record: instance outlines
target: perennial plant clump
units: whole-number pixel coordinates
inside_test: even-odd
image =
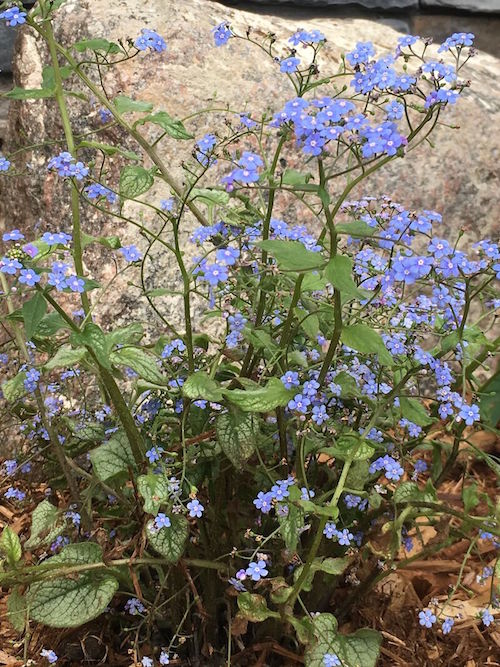
[[[500,249],[491,238],[469,245],[443,237],[441,214],[431,210],[413,211],[387,197],[359,196],[359,184],[393,160],[408,160],[469,86],[461,72],[474,53],[472,33],[454,33],[437,50],[421,37],[403,35],[390,53],[377,54],[371,43],[359,43],[342,56],[334,73],[324,74],[320,55],[329,45],[320,30],[298,30],[280,42],[275,35],[239,34],[227,21],[213,28],[214,48],[232,48],[236,55],[241,39],[264,49],[290,86],[289,100],[271,113],[257,109],[227,110],[222,128],[206,110],[183,121],[130,96],[108,97],[99,73],[134,57],[141,70],[150,58],[166,58],[176,45],[146,26],[136,38],[115,43],[99,37],[64,46],[55,39],[51,21],[61,2],[40,1],[29,14],[10,3],[1,5],[0,20],[11,26],[25,23],[47,43],[50,55],[41,90],[11,90],[11,99],[42,98],[59,109],[63,132],[45,167],[68,193],[67,217],[44,234],[13,229],[3,233],[0,272],[3,328],[11,334],[0,353],[6,376],[1,392],[6,423],[17,431],[18,453],[3,463],[8,505],[33,509],[29,535],[5,527],[0,538],[0,583],[9,589],[9,620],[25,638],[25,660],[34,623],[62,629],[102,620],[139,665],[193,664],[203,655],[208,664],[229,664],[241,644],[268,637],[312,666],[375,667],[382,636],[372,627],[339,633],[338,619],[354,619],[359,604],[391,571],[465,539],[470,557],[499,547],[499,513],[493,497],[479,493],[462,460],[480,458],[498,475],[498,463],[470,440],[476,428],[495,431],[499,417],[491,359],[500,344],[494,328],[499,305]],[[99,326],[99,306],[112,288],[85,271],[84,255],[91,244],[99,245],[151,309],[151,328],[136,321],[110,328]],[[463,567],[449,597],[415,610],[415,628],[450,636],[461,619],[452,604],[463,579]],[[140,230],[138,244],[123,244],[119,236],[91,236],[82,228],[80,212],[90,210]],[[82,114],[97,103],[98,119],[93,132],[79,137],[71,124],[67,94],[78,84]],[[178,182],[161,156],[164,139],[187,143],[193,150]],[[489,602],[477,616],[485,628],[495,627],[498,589],[494,561],[485,562],[478,581],[491,581]],[[160,247],[178,267],[178,284],[148,284],[156,268],[150,254]],[[43,150],[37,145],[0,156],[0,179],[17,179],[25,151]],[[439,494],[450,474],[460,474],[462,508],[450,508]],[[46,663],[64,664],[64,649],[57,645],[37,650]],[[120,128],[128,146],[102,142],[102,129]],[[179,304],[179,316],[173,321],[161,298],[166,296]],[[117,153],[123,161],[118,180],[108,161]],[[193,135],[189,122],[206,120],[205,134]],[[422,527],[435,527],[434,543],[424,545]],[[46,482],[46,498],[39,498],[39,480]]]

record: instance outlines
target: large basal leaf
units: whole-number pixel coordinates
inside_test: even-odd
[[[293,271],[297,272],[314,270],[323,266],[325,262],[320,253],[313,252],[305,248],[303,244],[298,241],[264,240],[256,244],[275,258],[280,268],[286,271]]]
[[[219,416],[216,421],[216,428],[217,438],[223,451],[234,466],[238,469],[254,452],[259,431],[257,419],[251,414],[238,412],[234,413],[230,412]]]
[[[110,361],[114,364],[129,367],[133,370],[142,378],[149,382],[159,385],[168,385],[168,379],[162,373],[157,364],[157,359],[154,355],[150,354],[139,348],[133,347],[123,347],[110,353]]]
[[[46,625],[60,628],[80,626],[100,615],[107,607],[118,587],[118,580],[102,568],[89,571],[74,572],[67,576],[56,577],[32,584],[27,594],[30,618]],[[51,564],[59,564],[63,567],[74,565],[98,563],[102,562],[102,552],[100,546],[94,543],[88,542],[66,546],[61,553],[44,562]]]
[[[92,450],[90,456],[94,471],[97,476],[101,481],[106,482],[115,478],[118,482],[128,477],[130,469],[136,469],[135,461],[126,434],[122,432],[116,432],[109,441]]]
[[[43,500],[35,509],[32,514],[32,519],[30,537],[25,544],[25,548],[32,549],[50,543],[64,531],[65,523],[61,517],[58,509],[47,500]]]
[[[170,484],[167,475],[163,473],[159,474],[140,475],[137,479],[137,486],[140,493],[144,500],[144,512],[155,515],[157,514],[161,506],[170,497]]]
[[[252,388],[245,391],[236,389],[232,390],[224,390],[223,393],[230,402],[236,405],[242,410],[246,412],[267,412],[273,410],[277,407],[286,405],[293,397],[296,392],[292,390],[287,390],[279,379],[275,378],[271,378],[265,387]]]
[[[152,547],[168,561],[174,563],[178,561],[182,555],[188,535],[188,523],[184,516],[178,515],[174,515],[170,517],[171,523],[171,527],[164,527],[157,531],[153,532],[151,528],[154,522],[150,521],[146,527],[146,532],[148,540]]]
[[[215,380],[211,378],[204,371],[199,371],[189,376],[184,383],[182,387],[182,391],[183,395],[192,400],[203,399],[216,402],[222,401],[223,397],[223,393],[220,387]]]
[[[25,598],[16,587],[10,593],[7,600],[7,613],[9,621],[17,632],[23,632],[25,628],[27,611]]]
[[[24,380],[26,379],[26,375],[25,371],[20,371],[17,375],[1,384],[1,388],[3,396],[8,402],[13,402],[21,398],[26,392],[24,385]]]
[[[238,607],[241,615],[246,619],[252,622],[261,622],[270,617],[279,617],[279,614],[268,609],[266,601],[264,597],[260,595],[243,592],[237,598]]]
[[[365,354],[377,354],[379,359],[382,364],[389,365],[393,365],[393,358],[386,348],[381,336],[373,329],[366,325],[362,324],[356,324],[343,327],[341,334],[341,340],[343,344],[355,350]]]
[[[146,192],[151,188],[154,182],[154,179],[151,172],[140,166],[130,166],[130,165],[123,168],[120,175],[120,184],[119,188],[121,196],[132,199]]]
[[[43,296],[38,292],[33,295],[33,297],[24,303],[22,307],[23,321],[24,319],[25,337],[29,341],[36,332],[37,328],[47,311],[47,304]]]

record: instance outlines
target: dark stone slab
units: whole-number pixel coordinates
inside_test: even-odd
[[[500,0],[420,0],[421,8],[444,9],[442,10],[454,11],[461,10],[475,12],[500,13]]]
[[[8,73],[12,72],[12,59],[13,49],[16,31],[15,28],[13,28],[6,26],[5,22],[1,21],[0,24],[0,73]]]

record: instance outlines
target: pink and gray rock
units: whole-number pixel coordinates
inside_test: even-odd
[[[108,95],[124,94],[150,103],[180,119],[201,108],[226,108],[257,113],[269,107],[276,109],[294,93],[274,62],[246,42],[236,39],[223,48],[214,48],[210,29],[227,18],[239,33],[251,26],[255,34],[273,32],[284,41],[298,27],[291,20],[244,12],[207,0],[150,0],[146,4],[130,0],[68,0],[60,9],[55,27],[58,39],[66,45],[91,36],[102,36],[115,41],[137,36],[143,27],[155,28],[170,44],[166,54],[144,55],[123,64],[105,79]],[[459,104],[449,109],[442,117],[443,123],[461,128],[455,131],[442,124],[432,136],[433,146],[423,143],[409,157],[395,161],[371,180],[362,183],[350,198],[385,193],[412,209],[435,209],[443,213],[443,234],[454,238],[459,228],[465,228],[472,239],[498,234],[498,188],[500,91],[498,59],[481,54],[469,62],[467,73],[473,84]],[[60,151],[58,144],[16,157],[16,168],[23,172],[13,187],[4,179],[0,181],[0,200],[5,226],[21,228],[29,234],[36,224],[42,229],[71,228],[66,185],[46,169],[47,158]],[[319,28],[329,40],[321,55],[321,72],[335,71],[341,53],[352,49],[357,41],[373,41],[379,53],[393,49],[399,33],[388,27],[368,20],[320,18],[301,22],[301,28]],[[14,151],[20,144],[62,140],[63,136],[55,104],[51,99],[12,103],[4,153]],[[16,85],[34,89],[40,86],[42,67],[49,61],[42,41],[24,29],[18,41],[15,60]],[[151,313],[137,303],[137,294],[119,277],[106,299],[99,307],[103,323],[122,321],[137,315],[148,321]],[[139,232],[122,222],[106,222],[92,209],[83,206],[83,228],[93,235],[120,234],[124,243],[143,243]],[[177,271],[170,256],[155,249],[147,280],[148,288],[176,285]],[[99,126],[97,107],[68,97],[75,132],[82,134]],[[180,160],[190,158],[194,143],[168,141],[161,144],[162,156],[180,178]],[[85,260],[90,272],[101,280],[112,277],[115,268],[109,260],[103,262],[102,248],[94,245],[86,250]],[[199,138],[213,124],[223,128],[223,111],[185,121],[189,131]],[[123,132],[115,128],[100,134],[100,140],[109,143],[124,142]],[[174,298],[161,304],[169,316],[177,317],[178,305]],[[155,205],[170,192],[159,187],[147,195]],[[114,159],[108,179],[116,181],[120,163]],[[302,214],[289,207],[283,211],[289,221]],[[126,139],[127,148],[139,150],[132,140]],[[190,231],[188,227],[182,236],[185,243]]]

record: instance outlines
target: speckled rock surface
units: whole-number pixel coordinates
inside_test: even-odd
[[[221,49],[213,48],[210,30],[215,24],[227,18],[242,33],[250,24],[255,32],[273,32],[284,39],[298,27],[290,20],[243,12],[206,0],[154,0],[139,4],[134,0],[70,0],[63,5],[56,26],[57,37],[66,45],[90,36],[105,36],[113,40],[136,36],[144,25],[157,30],[169,43],[167,54],[143,55],[120,66],[106,81],[108,96],[120,93],[149,102],[181,119],[196,109],[212,107],[259,112],[267,107],[276,108],[294,93],[274,62],[246,42],[238,40]],[[498,167],[500,151],[498,124],[500,109],[499,61],[488,55],[479,55],[471,61],[466,72],[474,85],[461,102],[442,117],[446,124],[460,126],[460,131],[440,125],[433,136],[434,148],[425,143],[415,148],[410,159],[398,159],[352,193],[352,197],[385,193],[412,209],[436,209],[443,214],[443,235],[453,237],[460,228],[466,228],[471,239],[498,234]],[[0,180],[0,210],[9,226],[29,232],[36,224],[41,229],[71,229],[66,185],[45,169],[48,157],[59,151],[52,147],[16,157],[16,168],[24,172],[13,187]],[[357,41],[373,41],[380,53],[394,48],[398,35],[392,28],[367,20],[320,18],[300,23],[303,28],[320,28],[329,40],[321,56],[321,72],[336,70],[340,54],[352,48]],[[37,100],[12,103],[5,152],[16,150],[21,135],[26,141],[61,140],[63,135],[53,100]],[[138,292],[126,284],[125,278],[117,277],[108,296],[98,306],[99,318],[108,326],[137,316],[150,324],[155,321],[150,310],[138,299]],[[42,64],[48,62],[44,45],[27,30],[22,31],[17,46],[15,64],[16,84],[33,89],[40,85]],[[137,230],[121,221],[107,222],[89,206],[82,207],[83,227],[89,234],[119,234],[124,243],[145,244]],[[170,256],[156,246],[147,265],[145,283],[148,289],[178,284],[178,272]],[[114,278],[115,267],[99,246],[91,245],[85,253],[85,263],[92,275],[105,282]],[[75,132],[82,134],[99,125],[97,108],[69,97]],[[161,154],[179,178],[181,160],[190,158],[194,141],[161,143]],[[223,127],[224,113],[192,119],[185,124],[197,138],[213,125]],[[99,139],[109,143],[120,142],[135,151],[138,147],[117,128],[104,132]],[[169,318],[178,319],[178,301],[166,298],[160,306]],[[290,223],[302,221],[302,212],[278,202]],[[146,196],[155,205],[170,192],[158,187]],[[186,243],[193,223],[187,217],[181,240]],[[120,163],[113,160],[109,180],[117,179]],[[201,314],[204,305],[199,304],[196,311]]]

